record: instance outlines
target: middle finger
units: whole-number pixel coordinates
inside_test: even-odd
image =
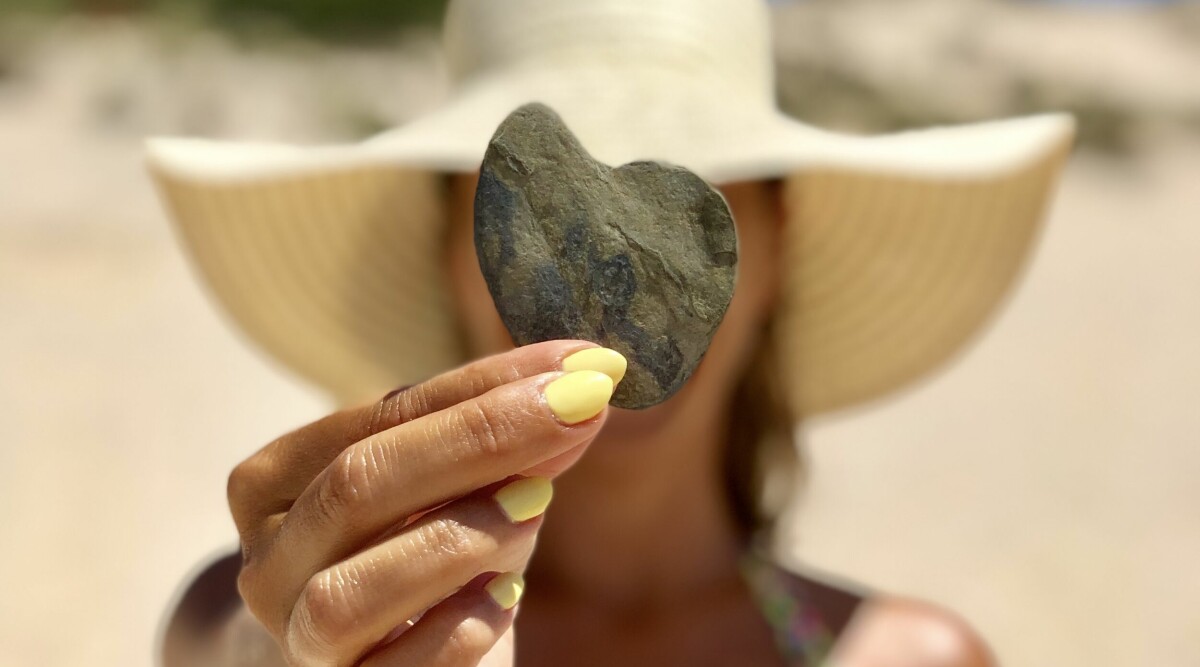
[[[348,664],[359,658],[394,629],[439,602],[485,571],[522,571],[533,548],[542,513],[550,499],[550,482],[542,477],[512,481],[493,494],[477,494],[454,502],[428,514],[393,537],[310,577],[293,607],[284,637],[287,651],[302,663]],[[523,497],[526,501],[512,505],[508,500]],[[522,492],[506,493],[508,489],[522,487]]]

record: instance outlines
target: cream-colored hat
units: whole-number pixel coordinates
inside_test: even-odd
[[[348,402],[427,377],[463,360],[443,275],[443,173],[478,169],[492,131],[509,112],[527,101],[541,101],[556,109],[595,157],[614,165],[642,158],[680,163],[715,183],[764,178],[783,178],[787,213],[785,295],[778,329],[793,407],[805,416],[862,402],[905,385],[948,359],[979,329],[1009,289],[1025,260],[1074,131],[1070,116],[1052,115],[867,138],[825,132],[785,117],[775,106],[768,9],[760,0],[454,0],[446,17],[445,48],[456,86],[449,103],[425,117],[356,145],[301,147],[156,138],[148,143],[148,163],[198,268],[232,317],[256,341],[285,364]]]

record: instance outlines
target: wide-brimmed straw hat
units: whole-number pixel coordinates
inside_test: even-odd
[[[1050,115],[865,138],[831,133],[795,121],[776,109],[768,8],[758,0],[455,0],[449,6],[444,29],[445,52],[455,85],[448,103],[421,118],[356,145],[306,147],[158,138],[148,142],[148,161],[171,216],[200,271],[223,306],[246,333],[285,365],[348,402],[427,377],[464,360],[447,284],[444,258],[445,174],[477,170],[493,130],[506,115],[525,102],[541,101],[555,109],[596,158],[614,165],[637,159],[663,160],[688,167],[715,184],[752,179],[782,179],[786,213],[783,296],[775,329],[792,405],[798,414],[810,415],[860,403],[918,379],[952,356],[987,321],[1023,266],[1074,132],[1070,116]]]

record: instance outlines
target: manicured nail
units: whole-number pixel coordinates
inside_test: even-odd
[[[614,383],[608,375],[597,371],[583,370],[569,373],[546,385],[544,392],[549,407],[560,421],[569,425],[585,421],[599,414],[607,404],[613,393]]]
[[[551,500],[553,493],[552,483],[549,479],[542,477],[530,477],[515,481],[498,490],[494,495],[497,502],[509,519],[515,523],[523,522],[543,514]]]
[[[519,601],[522,596],[525,585],[523,578],[519,573],[513,572],[499,574],[485,586],[485,590],[500,607],[504,610],[512,609]]]
[[[617,351],[607,348],[600,347],[579,351],[565,358],[562,363],[563,370],[569,372],[585,370],[591,370],[603,373],[611,378],[615,385],[623,379],[627,369],[627,359]]]

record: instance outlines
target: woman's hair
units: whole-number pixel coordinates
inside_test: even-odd
[[[747,540],[769,538],[778,519],[802,478],[803,471],[795,431],[799,415],[794,414],[789,404],[778,352],[774,312],[765,321],[754,353],[735,389],[730,406],[724,466],[726,486],[732,511],[743,538]],[[777,213],[783,220],[783,183],[779,180],[765,182],[767,194],[779,209]]]
[[[801,477],[801,461],[795,437],[796,418],[789,406],[778,361],[773,329],[774,324],[771,320],[765,325],[761,340],[744,374],[736,386],[730,406],[729,431],[725,454],[725,480],[731,508],[743,539],[749,540],[769,537],[779,517]]]

